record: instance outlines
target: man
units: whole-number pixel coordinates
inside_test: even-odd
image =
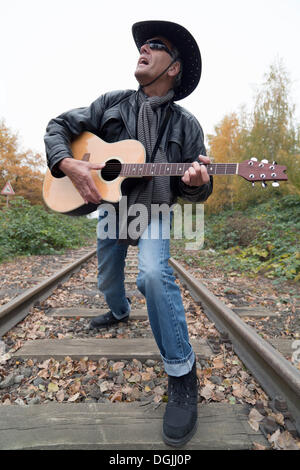
[[[153,239],[144,235],[154,228],[161,231],[162,217],[151,218],[150,209],[152,204],[173,204],[178,196],[193,202],[205,201],[212,192],[212,179],[208,175],[205,164],[209,163],[209,158],[205,156],[202,130],[195,117],[173,102],[187,97],[196,87],[201,77],[201,56],[196,41],[186,29],[172,22],[158,21],[145,21],[134,24],[132,28],[133,36],[140,55],[135,72],[135,76],[140,86],[138,91],[130,90],[107,93],[101,96],[88,107],[72,110],[50,121],[45,139],[49,169],[55,177],[69,176],[86,203],[100,204],[101,198],[90,175],[90,169],[102,169],[104,164],[97,165],[73,159],[69,145],[72,139],[84,131],[92,132],[108,142],[115,142],[124,139],[137,139],[145,146],[147,161],[160,162],[190,162],[191,166],[182,177],[157,176],[150,179],[127,178],[122,185],[122,194],[128,198],[128,215],[134,204],[144,204],[148,210],[143,235],[135,239],[120,240],[98,237],[98,284],[110,308],[109,312],[92,320],[90,328],[101,328],[121,322],[127,322],[130,314],[130,301],[126,297],[124,285],[124,268],[128,244],[137,244],[139,251],[139,272],[137,283],[139,290],[145,295],[151,327],[168,375],[168,400],[163,425],[163,439],[169,445],[180,446],[189,440],[195,431],[197,418],[197,383],[195,355],[189,342],[186,320],[180,292],[168,262],[169,256],[169,239],[164,239],[162,235]],[[121,203],[114,205],[117,211],[121,210]],[[100,222],[106,214],[102,214],[99,218]]]

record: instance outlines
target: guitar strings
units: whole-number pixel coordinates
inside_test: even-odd
[[[155,164],[155,168],[158,169],[158,173],[150,171],[153,164],[148,162],[144,163],[133,163],[107,162],[107,167],[104,167],[100,172],[104,170],[104,174],[108,177],[114,176],[117,177],[120,175],[123,176],[129,176],[125,174],[128,173],[132,176],[152,176],[150,175],[159,176],[164,176],[159,174],[161,165],[167,165],[167,163],[161,164]],[[236,163],[214,163],[212,164],[203,164],[207,167],[209,166],[209,174],[225,174],[230,174],[229,171],[233,171],[234,175],[236,171]],[[171,168],[170,176],[179,176],[183,175],[186,170],[190,167],[190,163],[169,163],[169,167]],[[134,169],[138,169],[141,164],[141,168],[145,171],[141,173],[133,173]],[[183,170],[179,170],[177,166],[181,164],[184,168]],[[214,170],[211,173],[210,170]]]

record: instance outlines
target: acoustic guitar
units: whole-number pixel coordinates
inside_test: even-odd
[[[88,161],[92,163],[105,163],[105,167],[100,170],[91,170],[91,174],[98,190],[103,200],[109,202],[119,202],[122,196],[121,185],[125,178],[133,177],[174,176],[183,176],[185,172],[192,165],[188,163],[145,163],[145,149],[139,141],[133,140],[125,140],[114,143],[107,143],[95,135],[89,132],[84,132],[72,142],[71,147],[73,157],[78,160]],[[86,204],[81,196],[71,181],[67,176],[60,178],[53,177],[48,168],[45,177],[43,187],[43,197],[46,204],[52,210],[69,215],[83,215],[95,211],[98,205],[91,203]],[[241,163],[211,163],[206,165],[209,175],[238,175],[253,183],[260,180],[265,188],[267,181],[272,181],[272,186],[278,186],[280,181],[289,179],[285,173],[286,167],[278,165],[274,162],[270,163],[266,160],[258,162],[256,158],[252,158]]]

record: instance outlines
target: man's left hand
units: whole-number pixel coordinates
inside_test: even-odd
[[[187,170],[182,178],[182,180],[186,185],[191,186],[201,186],[204,184],[208,183],[210,179],[205,165],[201,165],[196,161],[191,164],[191,167]],[[199,160],[205,164],[209,164],[210,162],[210,158],[205,156],[199,155]]]

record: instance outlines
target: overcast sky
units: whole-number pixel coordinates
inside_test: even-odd
[[[199,85],[190,97],[177,103],[190,110],[200,122],[205,134],[213,132],[214,128],[226,114],[239,110],[240,106],[245,104],[250,111],[252,106],[255,87],[263,82],[264,75],[277,57],[282,59],[292,81],[292,96],[297,108],[297,116],[300,116],[300,63],[299,56],[300,34],[300,0],[153,0],[149,1],[123,0],[101,1],[97,0],[0,0],[0,34],[1,56],[0,91],[0,117],[12,131],[18,133],[21,147],[45,154],[43,138],[48,121],[62,112],[75,107],[87,106],[101,94],[116,89],[137,88],[134,72],[138,56],[131,34],[131,27],[134,22],[150,19],[157,19],[173,21],[183,25],[192,33],[199,45],[202,57],[202,77]]]

